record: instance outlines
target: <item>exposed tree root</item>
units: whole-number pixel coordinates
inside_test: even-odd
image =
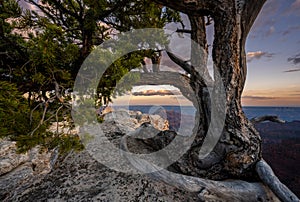
[[[256,171],[263,182],[266,185],[283,201],[286,202],[300,202],[296,195],[283,184],[282,184],[278,178],[274,173],[270,166],[263,160],[260,160],[256,165]]]
[[[277,197],[268,187],[263,184],[258,182],[250,183],[245,181],[237,180],[233,180],[217,181],[195,177],[180,174],[172,172],[154,165],[143,159],[138,158],[134,156],[123,153],[124,155],[132,165],[136,169],[140,172],[145,174],[151,178],[165,183],[180,189],[185,190],[191,192],[197,192],[200,200],[205,201],[229,201],[233,202],[235,201],[239,202],[246,201],[244,202],[255,201],[280,201]],[[130,152],[127,146],[127,141],[126,136],[122,138],[121,145],[121,149],[127,152]]]

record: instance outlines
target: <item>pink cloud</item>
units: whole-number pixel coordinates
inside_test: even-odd
[[[135,96],[160,96],[175,95],[180,95],[182,94],[178,91],[164,90],[144,90],[146,91],[133,92],[132,94]]]
[[[274,97],[270,97],[258,96],[252,96],[248,95],[250,96],[244,96],[241,98],[245,99],[260,100],[267,100],[274,99]]]
[[[258,59],[256,60],[263,58],[263,57],[271,59],[269,58],[271,58],[275,55],[274,53],[270,53],[261,51],[257,51],[255,52],[248,52],[247,55],[247,61],[250,62],[254,59]]]
[[[285,73],[298,72],[300,71],[300,68],[295,68],[297,69],[291,69],[284,71]]]

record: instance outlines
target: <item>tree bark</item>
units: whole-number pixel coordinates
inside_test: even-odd
[[[152,64],[152,68],[153,72],[159,72],[160,68],[161,57],[162,57],[161,51],[158,51],[158,53],[155,53],[151,58]]]
[[[241,105],[241,98],[245,83],[247,71],[245,47],[247,36],[257,16],[266,0],[237,0],[233,1],[183,0],[172,1],[168,0],[153,0],[156,2],[187,14],[191,23],[191,37],[197,44],[192,44],[191,64],[188,64],[168,51],[170,58],[190,74],[190,85],[196,96],[193,101],[198,112],[196,116],[195,138],[188,151],[175,163],[168,168],[169,170],[160,169],[143,160],[137,160],[129,156],[129,161],[139,170],[147,172],[151,169],[156,172],[149,174],[153,178],[158,179],[182,189],[199,192],[200,199],[210,201],[218,201],[219,196],[224,201],[258,201],[279,200],[272,191],[283,201],[298,201],[297,197],[277,180],[269,166],[262,161],[261,150],[261,138],[252,124],[260,120],[253,119],[253,123],[246,118]],[[220,112],[225,109],[225,123],[222,127],[220,139],[208,155],[201,157],[202,147],[210,133],[209,128],[213,121],[212,114]],[[212,18],[214,22],[214,38],[212,54],[214,66],[214,81],[210,78],[207,68],[207,58],[208,54],[204,16]],[[235,179],[251,181],[263,181],[271,190],[258,183],[247,183],[243,181],[224,182],[218,182],[210,180],[224,180],[227,179]],[[214,100],[214,96],[222,93],[222,85],[224,89],[224,100]],[[125,141],[122,149],[127,150]],[[171,170],[179,174],[168,172]]]
[[[181,1],[157,0],[155,1],[185,13],[189,16],[192,28],[191,33],[191,38],[196,42],[198,47],[192,47],[193,52],[192,57],[191,85],[196,95],[198,110],[196,137],[190,149],[174,166],[177,172],[195,176],[203,177],[213,179],[226,179],[230,178],[249,179],[254,179],[258,177],[254,171],[255,164],[261,159],[261,138],[251,122],[245,116],[242,110],[241,101],[241,95],[244,87],[246,75],[246,63],[245,44],[247,35],[252,25],[263,5],[266,0],[252,0],[244,1],[240,0],[232,1],[179,0]],[[214,149],[206,158],[200,160],[199,155],[211,121],[212,108],[223,108],[219,103],[213,103],[209,94],[216,95],[219,91],[218,87],[221,83],[224,87],[226,103],[224,107],[226,115],[225,124],[221,137]],[[215,33],[212,53],[214,65],[214,88],[210,89],[206,85],[206,81],[210,79],[207,70],[207,46],[204,17],[209,15],[214,21],[214,25]]]

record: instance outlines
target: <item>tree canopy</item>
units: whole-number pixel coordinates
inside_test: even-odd
[[[98,1],[88,0],[72,0],[68,1],[54,0],[45,0],[41,1],[25,0],[31,7],[30,11],[21,6],[14,0],[3,0],[0,9],[0,55],[0,67],[1,89],[6,96],[1,96],[1,107],[3,114],[3,119],[16,120],[21,117],[25,119],[21,122],[28,126],[28,130],[17,130],[7,126],[2,135],[12,137],[23,144],[25,150],[37,144],[54,147],[60,144],[58,140],[53,140],[52,135],[47,128],[54,122],[70,121],[70,102],[73,83],[80,68],[85,59],[96,47],[111,37],[119,33],[138,28],[162,28],[167,22],[180,22],[179,13],[162,6],[158,6],[151,1],[145,0],[120,0],[112,1],[102,0]],[[115,62],[109,67],[100,81],[98,91],[98,104],[102,105],[111,101],[111,96],[117,82],[132,69],[140,67],[144,57],[150,57],[156,53],[152,50],[131,53]],[[55,137],[72,137],[56,130]],[[124,85],[124,89],[117,89],[122,93],[131,87]],[[17,112],[7,114],[7,110]],[[33,114],[35,114],[35,125],[33,121]],[[72,124],[65,127],[72,129]],[[45,135],[49,138],[41,138]]]

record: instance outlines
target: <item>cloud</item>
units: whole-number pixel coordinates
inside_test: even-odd
[[[263,58],[261,57],[269,58],[269,59],[273,57],[275,55],[274,53],[270,53],[261,51],[257,51],[255,52],[248,52],[247,55],[247,61],[250,62],[254,59],[258,59],[256,60]]]
[[[287,35],[295,31],[296,31],[300,30],[300,26],[290,26],[287,28],[288,29],[283,32],[282,33],[283,36]]]
[[[180,95],[182,94],[178,91],[172,90],[174,91],[168,90],[144,90],[146,91],[133,92],[132,94],[135,96],[153,96],[157,95],[160,96],[175,95]]]
[[[276,23],[275,17],[277,16],[281,5],[283,1],[283,4],[285,0],[268,0],[263,7],[257,19],[254,23],[252,28],[251,29],[250,37],[252,38],[261,37],[266,37],[273,33],[275,31],[275,27],[274,26]]]
[[[300,68],[295,68],[297,69],[292,69],[284,71],[286,73],[296,72],[300,71]]]
[[[288,94],[291,96],[300,96],[300,93],[291,93],[293,94]]]
[[[289,15],[294,15],[299,16],[300,14],[299,15],[300,5],[300,0],[295,0],[290,6],[284,13],[284,14]]]
[[[296,65],[296,64],[300,63],[300,54],[297,54],[297,55],[290,57],[286,60],[289,62],[291,62]]]
[[[270,97],[256,96],[244,96],[241,98],[245,99],[260,100],[267,100],[274,99],[274,97]]]

